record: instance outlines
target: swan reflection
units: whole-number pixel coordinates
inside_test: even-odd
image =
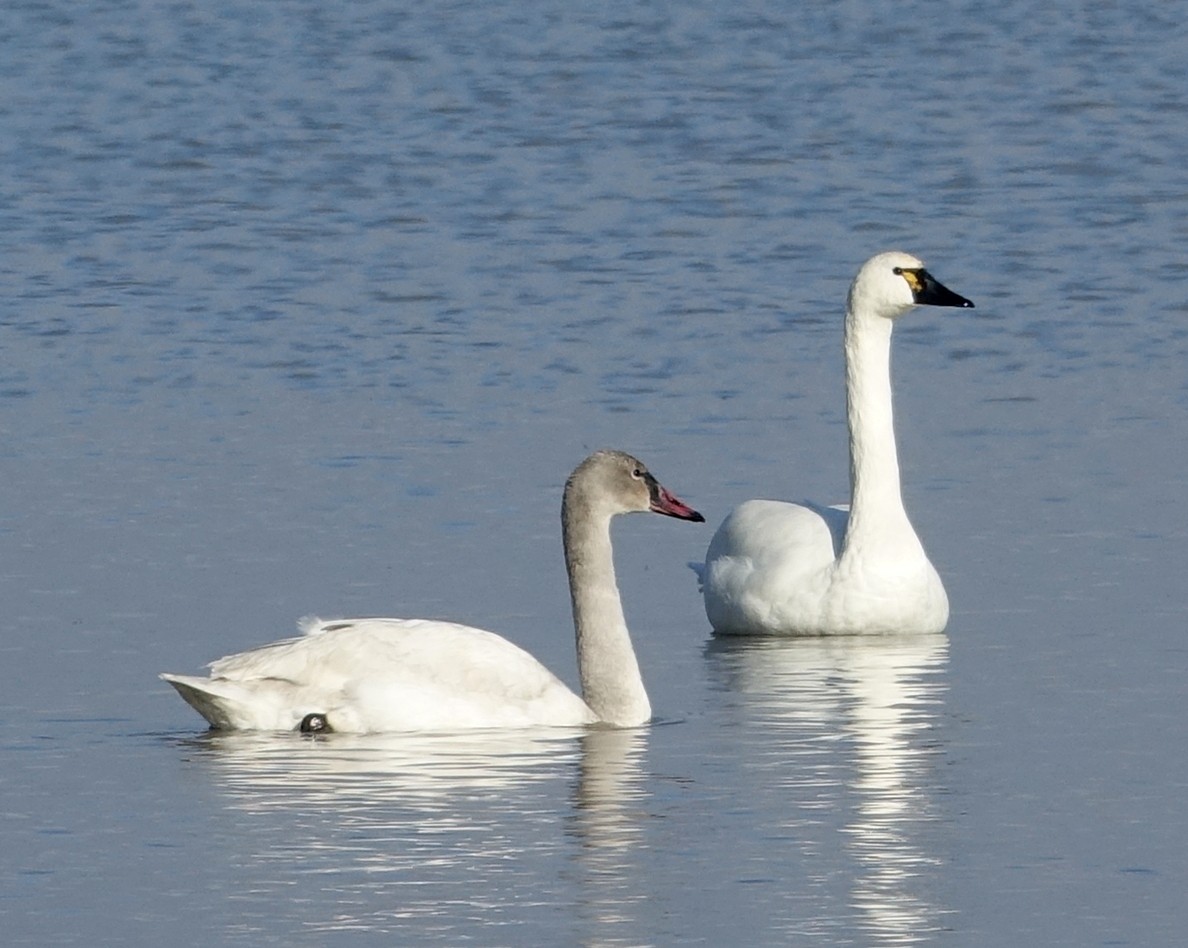
[[[576,858],[579,874],[578,910],[582,924],[589,927],[590,936],[582,939],[583,945],[623,944],[637,918],[637,910],[649,897],[649,889],[641,884],[644,873],[637,857],[644,832],[648,794],[643,768],[647,729],[595,729],[584,735],[582,753],[572,794],[570,833],[579,843]]]
[[[252,868],[254,891],[274,889],[279,893],[320,878],[323,897],[303,903],[300,910],[311,914],[300,923],[305,931],[436,932],[482,919],[485,925],[522,914],[526,891],[557,904],[580,904],[599,929],[627,912],[632,847],[640,832],[636,800],[643,795],[641,769],[647,730],[552,729],[391,735],[212,733],[184,742],[193,763],[208,772],[230,806],[229,842]]]
[[[461,794],[478,796],[552,778],[577,759],[579,729],[547,729],[537,730],[438,732],[363,735],[331,734],[312,737],[295,733],[249,732],[210,732],[191,744],[217,767],[220,783],[244,809],[265,809],[279,805],[292,805],[295,799],[324,803],[356,799],[375,805],[389,801],[431,812],[445,799]]]
[[[944,911],[924,894],[921,876],[941,862],[926,844],[925,824],[937,818],[935,761],[937,748],[931,733],[936,728],[946,688],[948,639],[943,635],[774,639],[717,639],[706,650],[719,684],[740,697],[737,709],[751,721],[789,730],[799,745],[798,756],[781,763],[794,769],[808,799],[803,808],[835,808],[843,845],[857,861],[850,901],[880,944],[905,944],[942,927]]]

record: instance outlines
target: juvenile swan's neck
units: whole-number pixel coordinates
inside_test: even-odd
[[[651,710],[627,628],[615,577],[610,532],[610,515],[597,510],[586,499],[566,493],[562,509],[564,547],[572,601],[578,660],[583,698],[602,722],[623,726],[639,725],[650,719]]]
[[[845,340],[847,407],[851,454],[851,506],[845,542],[846,550],[865,548],[867,540],[883,537],[915,537],[903,507],[893,421],[890,363],[892,324],[890,319],[862,315],[851,308],[846,317]]]

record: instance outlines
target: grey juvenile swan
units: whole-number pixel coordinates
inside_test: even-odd
[[[651,718],[651,710],[624,617],[614,571],[610,531],[611,518],[621,513],[645,510],[699,523],[705,519],[661,486],[641,462],[620,451],[599,451],[584,460],[566,481],[562,505],[563,544],[570,585],[582,694],[580,698],[529,653],[492,632],[440,620],[375,618],[307,622],[301,635],[214,661],[208,678],[161,674],[214,728],[231,729],[367,732],[533,726],[642,725]]]

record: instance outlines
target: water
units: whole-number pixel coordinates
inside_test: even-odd
[[[787,5],[519,4],[128,3],[9,2],[0,32],[0,433],[0,587],[6,607],[0,644],[0,909],[6,944],[506,944],[1155,945],[1184,941],[1188,769],[1184,482],[1188,103],[1182,25],[1172,5],[836,3]],[[711,521],[707,527],[633,517],[616,528],[621,587],[659,723],[643,732],[342,739],[212,735],[156,676],[290,633],[299,615],[439,615],[499,630],[575,681],[557,523],[560,483],[590,448],[631,449]],[[688,569],[731,504],[754,495],[844,500],[846,472],[838,319],[846,285],[862,259],[887,246],[914,251],[976,311],[917,311],[896,330],[897,418],[906,500],[954,603],[948,635],[936,639],[840,642],[714,642]]]

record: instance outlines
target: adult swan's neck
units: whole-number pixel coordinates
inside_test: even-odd
[[[610,517],[590,509],[585,504],[567,497],[562,510],[564,547],[572,601],[578,660],[583,699],[602,722],[622,726],[632,726],[646,723],[651,718],[651,710],[627,628],[615,577],[610,532]]]
[[[880,317],[865,317],[847,312],[845,334],[847,405],[851,460],[851,505],[845,541],[845,550],[868,553],[880,542],[905,542],[920,547],[903,506],[894,430],[890,368],[892,320]]]

